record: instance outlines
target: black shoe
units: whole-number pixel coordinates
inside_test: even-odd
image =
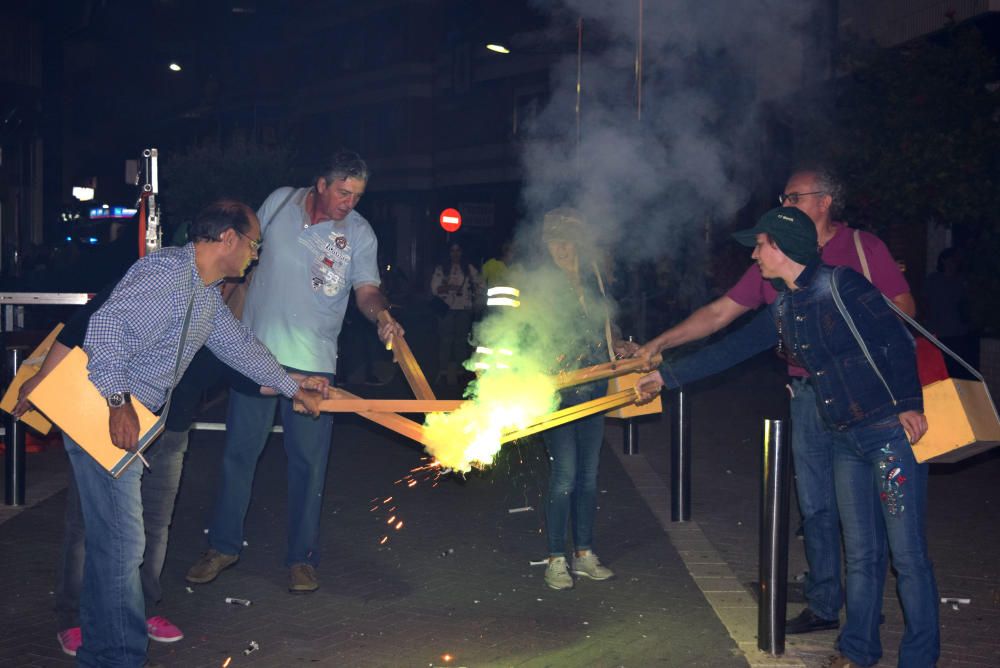
[[[805,608],[796,618],[786,620],[785,635],[803,634],[818,631],[831,630],[839,628],[839,619],[830,620],[819,617],[809,608]]]

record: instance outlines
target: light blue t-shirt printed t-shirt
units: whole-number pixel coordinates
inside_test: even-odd
[[[377,263],[377,242],[374,232],[363,216],[353,211],[342,221],[326,220],[310,226],[305,201],[310,188],[294,189],[286,187],[273,191],[257,212],[262,226],[263,249],[247,297],[243,320],[283,365],[306,371],[332,373],[336,371],[337,341],[352,289],[362,285],[380,285]]]

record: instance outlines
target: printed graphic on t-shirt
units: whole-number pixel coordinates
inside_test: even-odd
[[[310,263],[310,280],[312,289],[329,297],[335,296],[347,286],[347,277],[352,255],[352,249],[347,238],[343,233],[333,231],[325,238],[319,235],[303,235],[299,241],[306,246],[313,258]]]

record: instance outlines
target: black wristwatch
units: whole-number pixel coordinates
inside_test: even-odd
[[[129,392],[115,392],[107,396],[107,403],[110,408],[119,408],[131,402],[131,396]]]

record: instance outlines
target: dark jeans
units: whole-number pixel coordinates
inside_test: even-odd
[[[790,385],[793,389],[790,410],[792,421],[792,446],[797,496],[802,517],[806,558],[809,567],[805,585],[805,595],[810,609],[820,617],[826,619],[838,619],[844,598],[841,576],[841,547],[840,524],[834,480],[833,451],[834,432],[826,426],[818,411],[815,392],[807,379],[792,379]]]
[[[231,391],[227,419],[227,436],[217,499],[209,537],[210,546],[225,554],[239,554],[243,543],[245,518],[251,497],[253,480],[259,458],[266,444],[274,419],[276,407],[280,407],[284,432],[284,446],[287,457],[288,499],[288,546],[286,558],[287,567],[298,563],[318,564],[320,515],[332,434],[332,413],[324,413],[318,418],[295,413],[290,400],[283,397],[258,397]],[[320,374],[327,376],[333,384],[333,374]]]
[[[83,643],[77,654],[77,665],[90,668],[137,668],[145,662],[148,642],[142,590],[139,573],[145,541],[140,490],[142,467],[138,462],[130,466],[116,479],[64,433],[64,443],[75,477],[86,529],[85,538],[86,547],[82,593],[80,597],[80,614]]]
[[[897,417],[879,423],[838,433],[834,440],[834,465],[838,504],[843,528],[847,571],[847,619],[838,641],[839,652],[863,666],[874,665],[882,655],[879,626],[886,572],[885,562],[886,540],[897,577],[897,590],[905,620],[905,631],[900,642],[898,665],[902,668],[932,668],[938,659],[940,648],[938,613],[939,599],[932,565],[928,554],[925,530],[928,465],[917,463],[906,435]]]
[[[593,527],[596,511],[598,466],[604,431],[604,415],[595,415],[543,432],[543,439],[548,450],[551,465],[548,491],[545,502],[546,522],[549,556],[563,556],[566,552],[566,532],[567,524],[571,518],[574,549],[579,550],[593,549]]]
[[[143,472],[141,486],[142,512],[145,536],[145,547],[140,576],[147,613],[161,599],[162,593],[159,580],[167,550],[168,533],[180,481],[184,457],[188,444],[188,432],[167,431],[145,452],[151,468]],[[71,475],[67,492],[63,541],[55,588],[55,607],[59,631],[79,626],[79,606],[84,574],[85,548],[84,519],[80,504],[80,496],[75,477]]]

